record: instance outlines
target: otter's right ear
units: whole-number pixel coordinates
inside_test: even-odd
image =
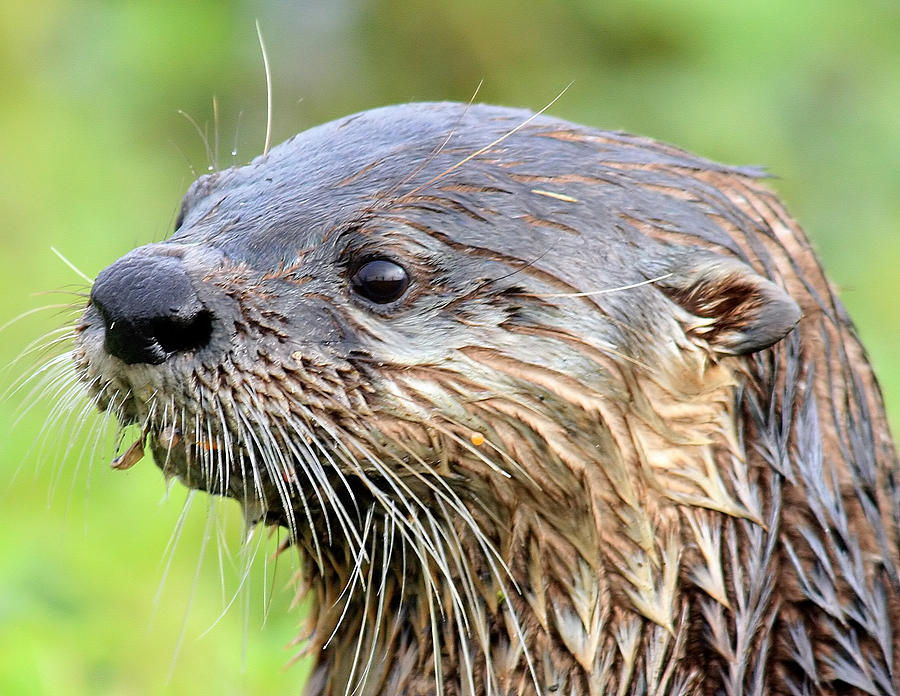
[[[776,343],[789,333],[800,320],[801,310],[795,301],[781,288],[758,274],[748,266],[736,260],[710,253],[682,254],[678,261],[669,266],[670,275],[655,283],[668,297],[693,315],[709,320],[690,332],[704,340],[719,354],[744,355],[764,349]]]

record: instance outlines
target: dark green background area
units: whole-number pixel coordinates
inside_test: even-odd
[[[5,0],[0,27],[0,324],[32,308],[73,299],[45,291],[83,291],[86,285],[49,251],[53,245],[90,277],[133,246],[169,236],[182,192],[210,164],[244,163],[262,150],[265,126],[265,85],[254,25],[258,17],[269,49],[275,94],[274,142],[324,120],[387,103],[414,100],[468,100],[482,80],[478,100],[539,109],[572,83],[550,113],[587,124],[647,134],[729,163],[763,164],[779,177],[772,183],[805,226],[858,326],[882,380],[896,431],[900,422],[900,311],[900,4],[893,0],[773,0],[744,3],[715,0],[589,0],[561,2],[470,0],[428,4],[397,0],[310,2],[118,2],[46,0],[25,3]],[[97,446],[57,427],[40,435],[48,448],[33,447],[51,405],[40,403],[11,430],[22,409],[18,395],[0,406],[0,694],[298,693],[305,667],[283,668],[295,651],[286,645],[300,630],[302,611],[287,612],[293,563],[286,553],[273,572],[272,542],[259,552],[250,580],[240,585],[240,519],[230,506],[223,517],[199,495],[190,508],[164,584],[167,548],[187,494],[176,484],[166,496],[164,481],[148,458],[124,474],[107,469],[115,445],[108,437]],[[0,330],[0,363],[8,363],[28,342],[64,319],[52,308]],[[207,130],[211,155],[180,109]],[[6,384],[25,369],[17,365],[1,381]],[[214,125],[212,97],[218,102],[218,127]],[[203,563],[196,560],[208,537]]]

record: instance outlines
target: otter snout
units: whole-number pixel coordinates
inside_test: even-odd
[[[128,364],[144,363],[161,364],[172,354],[203,347],[208,343],[212,332],[212,315],[199,298],[185,269],[182,258],[149,254],[138,250],[121,258],[99,274],[91,290],[91,301],[102,318],[105,332],[104,345],[106,352]]]

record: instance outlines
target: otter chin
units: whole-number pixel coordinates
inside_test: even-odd
[[[653,140],[594,129],[526,111],[481,105],[423,102],[371,110],[304,131],[246,165],[202,176],[188,189],[172,237],[129,252],[98,275],[76,330],[73,367],[90,399],[142,436],[115,464],[131,466],[147,446],[161,470],[191,487],[238,500],[249,522],[283,526],[300,556],[311,608],[304,640],[316,663],[306,694],[900,694],[900,495],[897,460],[875,378],[850,322],[801,229],[760,180],[761,170],[720,165]]]

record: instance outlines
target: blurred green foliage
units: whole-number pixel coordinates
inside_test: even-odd
[[[87,285],[49,251],[52,244],[90,276],[132,247],[169,235],[181,195],[198,171],[247,161],[261,150],[264,138],[265,86],[253,20],[260,20],[273,66],[275,142],[318,122],[386,103],[430,99],[468,100],[482,81],[478,100],[540,109],[572,82],[550,113],[587,124],[648,134],[729,163],[764,164],[780,176],[773,184],[808,229],[861,332],[884,384],[896,431],[900,393],[898,296],[900,291],[900,4],[894,0],[761,0],[747,4],[714,0],[598,0],[419,3],[403,0],[304,2],[46,0],[5,4],[0,30],[0,154],[0,324],[34,307],[77,301]],[[41,431],[53,396],[22,417],[21,394],[0,404],[0,509],[5,531],[0,537],[0,694],[297,693],[305,668],[282,669],[294,652],[285,646],[299,630],[302,611],[289,612],[291,561],[282,556],[276,573],[264,562],[274,545],[266,544],[248,580],[242,584],[238,554],[241,526],[234,509],[217,516],[203,496],[193,501],[174,553],[165,551],[187,495],[176,485],[167,498],[162,478],[148,459],[124,474],[106,468],[115,444],[108,437],[97,446],[67,430]],[[64,313],[49,308],[0,331],[0,361],[6,364],[31,340],[64,321]],[[190,115],[207,135],[208,149],[179,109]],[[6,377],[13,379],[26,368],[17,363]],[[32,446],[38,435],[51,446]]]

